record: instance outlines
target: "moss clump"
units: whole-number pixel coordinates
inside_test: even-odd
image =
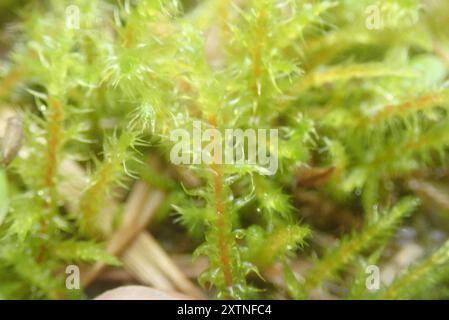
[[[177,236],[198,245],[184,253],[208,257],[208,268],[197,279],[211,297],[228,298],[428,298],[427,288],[434,287],[432,298],[448,298],[447,281],[449,253],[448,243],[429,241],[428,232],[447,234],[448,195],[437,186],[446,184],[449,138],[449,93],[447,84],[449,67],[448,1],[392,0],[385,1],[357,0],[323,1],[282,0],[134,1],[50,0],[28,5],[14,21],[13,28],[3,28],[2,39],[14,39],[0,63],[0,112],[14,110],[24,122],[23,129],[5,133],[2,147],[23,134],[21,150],[9,154],[0,171],[0,298],[67,298],[82,295],[66,289],[64,268],[69,264],[101,262],[119,266],[120,260],[104,250],[108,237],[120,224],[127,190],[139,179],[163,190],[168,196],[153,227],[156,233],[175,220]],[[216,162],[174,166],[170,158],[173,131],[183,129],[192,132],[196,123],[225,135],[226,129],[278,129],[278,147],[271,141],[266,151],[276,156],[278,170],[269,176],[258,163],[226,164]],[[429,257],[415,262],[378,290],[364,289],[367,265],[378,265],[381,271],[400,248],[394,233],[403,225],[417,232],[415,241]],[[173,170],[187,170],[197,183],[193,186],[148,164],[149,155]],[[110,220],[103,220],[104,209],[112,200],[120,204]],[[78,167],[83,177],[70,175],[66,164]],[[332,244],[323,254],[323,238],[332,239]],[[80,186],[67,193],[67,184]],[[298,268],[298,262],[305,262],[308,268]]]

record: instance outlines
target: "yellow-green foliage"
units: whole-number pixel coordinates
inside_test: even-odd
[[[29,3],[0,35],[12,41],[0,63],[0,111],[13,108],[25,121],[22,150],[10,165],[0,167],[0,298],[67,298],[75,296],[65,288],[65,265],[101,261],[113,265],[121,263],[103,249],[107,231],[98,224],[101,211],[110,200],[125,201],[114,191],[129,188],[138,178],[164,189],[168,195],[165,212],[176,214],[158,217],[178,222],[198,245],[192,256],[208,256],[209,266],[197,281],[218,298],[312,298],[320,288],[338,298],[425,298],[424,288],[437,287],[435,298],[447,298],[449,248],[447,242],[423,261],[416,263],[377,293],[364,290],[364,269],[369,263],[382,266],[391,238],[401,225],[415,225],[409,214],[425,219],[430,210],[417,204],[420,194],[406,187],[410,176],[429,175],[448,165],[449,127],[449,97],[448,84],[449,58],[448,1],[400,0],[212,0],[194,1],[160,0],[149,1],[51,0]],[[191,130],[195,121],[224,133],[225,128],[279,129],[278,171],[272,176],[261,175],[258,165],[192,165],[187,167],[202,183],[192,189],[146,165],[149,153],[169,164],[170,132],[180,128]],[[350,211],[353,218],[363,221],[363,227],[346,236],[303,220],[306,204],[295,200],[298,190],[315,192],[319,200]],[[61,192],[60,186],[67,178],[61,164],[72,160],[86,172],[85,188],[76,194]],[[305,185],[297,173],[299,166],[330,168],[325,182]],[[79,27],[66,27],[67,8],[71,5],[79,9]],[[337,237],[337,243],[323,251],[316,239],[325,231]],[[281,267],[284,271],[283,285],[269,283],[268,270]],[[314,261],[308,270],[294,270],[293,265],[295,261]],[[331,292],[331,283],[339,285],[343,290]],[[120,211],[115,220],[120,224]],[[314,214],[320,216],[318,205]]]

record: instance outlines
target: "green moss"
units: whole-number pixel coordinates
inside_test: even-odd
[[[423,298],[423,287],[443,287],[447,276],[447,244],[377,293],[363,291],[363,268],[371,262],[382,266],[394,246],[390,238],[401,225],[414,226],[415,219],[403,219],[411,213],[421,218],[435,212],[427,206],[416,206],[421,193],[406,186],[411,176],[432,177],[448,165],[449,127],[449,97],[447,84],[449,67],[448,5],[443,1],[391,0],[380,2],[364,0],[318,1],[278,0],[137,1],[49,0],[44,3],[31,2],[15,22],[16,28],[5,29],[3,33],[16,41],[0,65],[0,109],[15,108],[24,119],[24,141],[19,155],[0,171],[0,298],[47,298],[72,297],[65,287],[63,268],[69,263],[119,262],[105,251],[103,243],[108,236],[98,223],[101,210],[110,200],[125,201],[114,192],[119,189],[129,189],[137,179],[153,182],[168,192],[171,208],[160,219],[177,221],[183,228],[182,236],[201,243],[191,256],[208,256],[209,268],[197,279],[214,297],[235,299],[260,297],[313,298],[317,287],[337,297]],[[197,122],[224,133],[226,129],[279,129],[279,145],[276,151],[279,167],[275,175],[262,175],[259,165],[200,164],[184,166],[201,182],[199,186],[184,186],[175,177],[145,166],[150,153],[170,168],[171,133],[178,128],[191,131]],[[69,178],[60,168],[65,160],[73,161],[86,172],[86,187],[75,194],[61,192],[60,185]],[[322,255],[319,234],[336,236],[338,242]],[[273,284],[268,274],[280,266],[284,268],[283,284]],[[70,4],[79,11],[79,26],[67,16]],[[309,271],[293,269],[297,261],[314,261]],[[343,235],[336,230],[348,223],[353,235]],[[351,221],[363,220],[364,228],[358,229]],[[343,289],[332,293],[331,282]],[[337,226],[326,225],[330,215]],[[448,298],[442,289],[440,298]]]

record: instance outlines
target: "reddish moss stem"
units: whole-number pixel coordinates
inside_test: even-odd
[[[230,265],[227,247],[225,232],[225,213],[223,200],[222,189],[222,178],[220,170],[219,165],[214,164],[212,168],[214,172],[214,184],[216,201],[215,203],[215,207],[217,215],[217,225],[219,240],[219,245],[220,257],[223,267],[223,271],[225,283],[227,287],[232,287],[233,283],[232,278],[232,271]]]
[[[231,288],[233,285],[232,269],[231,268],[226,237],[225,211],[224,200],[223,202],[222,176],[221,167],[219,163],[218,159],[213,159],[215,160],[211,167],[214,174],[215,207],[217,218],[218,242],[220,259],[222,264],[223,272],[224,279],[226,287]],[[209,120],[210,124],[216,127],[217,123],[215,116],[211,116]]]
[[[45,211],[52,207],[55,202],[55,188],[54,177],[56,174],[58,167],[58,161],[57,157],[61,142],[60,138],[62,131],[62,112],[60,103],[54,99],[49,99],[49,106],[48,130],[47,134],[46,167],[44,174],[44,186],[49,192],[50,199],[44,199],[42,204]],[[43,262],[45,254],[47,251],[47,247],[44,243],[39,247],[39,252],[36,258],[36,262],[40,264]],[[48,231],[48,220],[43,220],[40,224],[40,233],[45,235]]]

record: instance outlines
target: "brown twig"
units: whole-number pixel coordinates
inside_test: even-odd
[[[137,276],[141,283],[152,286],[158,289],[165,290],[176,290],[187,294],[192,297],[199,298],[205,298],[204,294],[194,285],[188,280],[186,276],[178,267],[156,241],[148,232],[142,232],[133,242],[131,246],[126,250],[122,256],[125,268],[131,270],[133,274]]]
[[[162,203],[164,198],[164,193],[159,190],[150,190],[144,182],[139,181],[134,186],[126,206],[123,222],[121,226],[111,237],[108,243],[108,252],[114,255],[119,255],[126,247],[130,243],[131,243],[146,226],[154,215],[156,211]],[[86,286],[92,282],[105,267],[104,263],[97,263],[85,272],[82,281],[84,286]]]
[[[431,200],[440,207],[446,210],[449,210],[449,195],[445,193],[439,188],[432,183],[428,181],[417,179],[412,178],[406,182],[406,186],[420,195],[426,198]]]

